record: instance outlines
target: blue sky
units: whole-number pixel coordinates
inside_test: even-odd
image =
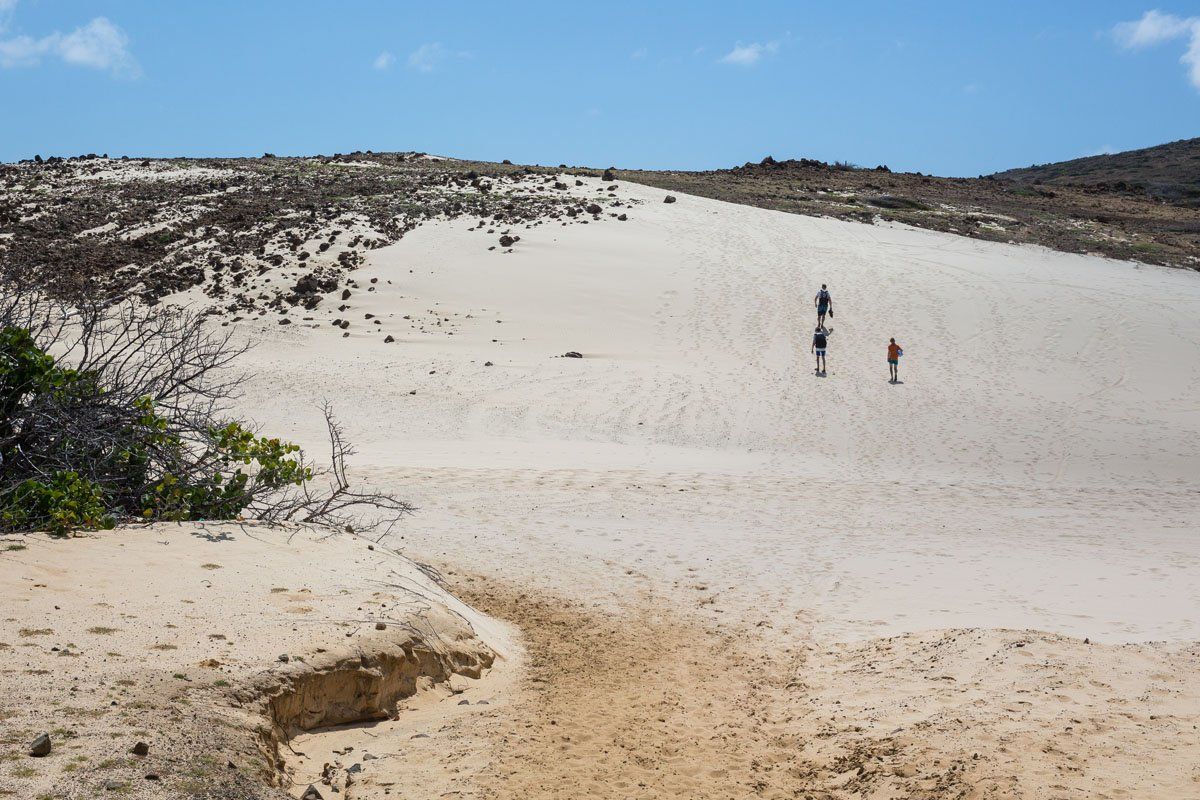
[[[93,152],[147,156],[305,154],[367,150],[415,150],[491,160],[654,168],[715,168],[763,158],[811,157],[951,175],[969,175],[1200,135],[1200,4],[1190,3],[1091,2],[621,2],[253,2],[141,0],[0,0],[0,160]]]

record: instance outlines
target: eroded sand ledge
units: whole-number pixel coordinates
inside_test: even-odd
[[[285,758],[293,735],[317,727],[389,717],[404,700],[446,684],[453,675],[479,679],[508,648],[506,631],[449,595],[428,572],[389,548],[352,535],[311,528],[277,528],[247,524],[162,524],[65,539],[43,536],[5,537],[0,548],[0,594],[5,612],[0,625],[0,729],[7,758],[22,765],[8,771],[2,788],[21,797],[72,797],[95,790],[134,792],[140,797],[268,797],[292,783]],[[24,754],[27,743],[47,731],[55,745],[50,755],[36,759]],[[129,753],[139,740],[151,746],[146,757]]]

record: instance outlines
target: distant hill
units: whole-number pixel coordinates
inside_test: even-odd
[[[1144,193],[1174,203],[1200,207],[1200,138],[1193,138],[1152,147],[1113,154],[1093,156],[1055,163],[1014,169],[998,173],[993,177],[1024,183],[1097,188],[1106,191]]]

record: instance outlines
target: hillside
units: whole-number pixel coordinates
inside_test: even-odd
[[[779,161],[768,157],[757,163],[713,171],[614,171],[615,178],[721,200],[787,212],[867,222],[884,220],[991,241],[1034,244],[1065,252],[1099,255],[1175,267],[1200,268],[1200,207],[1169,203],[1130,187],[1048,185],[1001,176],[973,178],[944,178],[915,173],[896,173],[883,166],[865,168],[806,159]]]
[[[203,287],[215,310],[234,316],[285,314],[298,307],[311,312],[318,295],[342,283],[371,250],[396,242],[415,227],[433,219],[474,218],[485,247],[505,249],[502,238],[512,226],[529,221],[556,226],[615,220],[631,209],[605,190],[581,197],[579,178],[610,172],[589,168],[528,166],[446,159],[423,153],[356,153],[300,158],[115,160],[93,155],[0,164],[0,273],[68,295],[85,288],[154,300],[193,287]],[[611,171],[614,179],[774,210],[867,223],[893,222],[990,241],[1035,244],[1056,250],[1200,270],[1200,206],[1169,203],[1123,185],[1069,186],[1001,176],[961,179],[893,172],[884,166],[867,169],[806,159],[781,161],[768,159],[716,171]],[[1169,175],[1199,139],[1106,158],[1106,163],[1141,164],[1138,176]],[[323,240],[309,249],[301,245],[320,231]],[[1136,174],[1130,167],[1091,175]]]
[[[1098,155],[1061,162],[1009,170],[996,174],[996,178],[1026,184],[1087,187],[1113,192],[1144,194],[1173,203],[1193,207],[1200,206],[1200,138],[1191,138],[1153,147],[1112,154]]]

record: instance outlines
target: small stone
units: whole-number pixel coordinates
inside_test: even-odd
[[[670,204],[676,202],[676,198],[671,195],[667,195],[664,199],[664,203]]]
[[[579,359],[583,358],[582,354],[577,351],[567,351],[563,357],[568,358],[572,358]]]
[[[152,781],[160,781],[160,776],[156,773],[148,773],[143,777],[147,780]]]
[[[491,361],[486,361],[484,364],[485,367],[490,367],[494,366],[493,362]]]
[[[587,206],[585,210],[590,214],[594,215],[598,215],[602,212],[602,208],[598,204],[592,203]]]
[[[301,796],[300,800],[324,800],[324,797],[314,784],[310,784]]]
[[[509,235],[502,235],[499,239],[499,244],[503,247],[510,247],[515,243],[515,239]]]
[[[286,654],[281,654],[277,657],[277,661],[284,663],[289,663],[290,659],[289,655],[285,653]]]
[[[622,213],[616,218],[620,221],[627,221],[628,217],[626,213]]]
[[[466,699],[464,699],[460,701],[459,700],[458,705],[462,706],[463,705],[470,705],[470,701]]]
[[[346,769],[346,772],[352,774],[362,772],[363,768],[361,763],[355,763]]]
[[[135,744],[130,752],[137,756],[146,756],[149,752],[150,747],[147,742],[140,741]]]
[[[52,747],[52,743],[49,734],[43,733],[33,740],[30,745],[29,754],[35,757],[43,757],[51,753]]]
[[[602,175],[602,181],[615,181],[615,175],[611,167],[604,171]]]
[[[350,298],[352,293],[349,289],[344,289],[341,295],[341,300],[345,301]]]
[[[369,544],[367,547],[367,548],[369,551],[373,551],[375,549],[374,545]]]
[[[394,336],[390,335],[389,335],[384,338],[384,343],[392,343],[395,341]]]
[[[387,626],[385,622],[377,622],[375,625],[375,629],[381,631],[386,630]]]
[[[419,733],[409,737],[413,739],[418,739],[429,738],[429,735],[424,733]]]
[[[364,753],[363,758],[364,761],[369,760],[377,760],[379,756],[372,755],[374,754]]]

